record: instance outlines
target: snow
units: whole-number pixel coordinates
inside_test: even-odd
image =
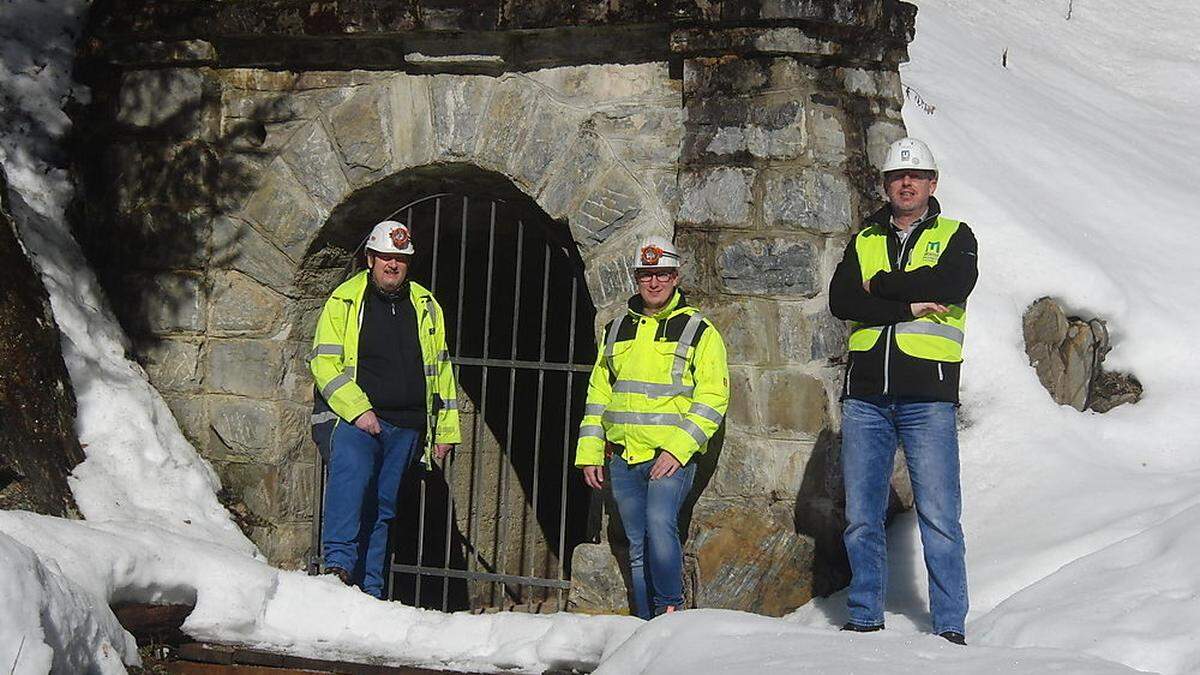
[[[0,149],[23,239],[47,284],[80,408],[78,430],[88,458],[71,479],[85,522],[0,511],[0,668],[15,663],[15,672],[119,672],[138,661],[133,645],[107,608],[112,602],[196,602],[184,629],[201,639],[275,649],[301,655],[422,664],[434,667],[528,672],[575,667],[611,673],[792,672],[803,667],[821,672],[1194,672],[1200,669],[1200,640],[1192,636],[1200,616],[1200,444],[1193,383],[1200,377],[1200,352],[1192,348],[1200,251],[1189,216],[1200,146],[1200,2],[1152,0],[1134,5],[1116,0],[997,0],[987,3],[920,0],[917,32],[902,79],[936,111],[905,105],[908,132],[929,142],[942,168],[938,194],[947,215],[968,220],[980,241],[981,279],[971,301],[964,376],[961,441],[971,609],[966,650],[930,636],[923,563],[911,513],[890,528],[887,632],[855,636],[835,630],[845,620],[844,595],[814,601],[783,620],[718,610],[688,611],[646,623],[627,617],[444,614],[379,602],[331,581],[269,568],[215,500],[217,477],[188,444],[140,368],[124,359],[126,343],[61,216],[72,190],[58,163],[55,143],[68,128],[61,107],[68,91],[71,48],[85,5],[80,1],[0,3]],[[1134,372],[1146,387],[1144,401],[1100,415],[1054,405],[1022,353],[1021,314],[1032,301],[1053,294],[1073,312],[1108,320],[1114,345],[1107,367]]]

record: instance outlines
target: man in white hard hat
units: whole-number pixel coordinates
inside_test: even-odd
[[[682,555],[678,526],[679,511],[691,487],[696,469],[695,456],[706,451],[709,440],[721,425],[728,405],[729,390],[726,348],[715,326],[687,302],[679,286],[680,255],[674,245],[664,237],[649,237],[634,251],[633,266],[637,293],[628,301],[628,310],[606,327],[589,383],[585,414],[581,424],[575,464],[583,469],[586,484],[595,489],[604,488],[606,458],[612,491],[628,541],[634,615],[647,619],[683,607]]]
[[[441,461],[460,439],[456,390],[446,345],[443,312],[429,291],[406,277],[414,249],[408,227],[402,223],[389,220],[376,224],[365,243],[367,267],[342,284],[331,294],[319,319],[309,360],[317,391],[314,397],[313,435],[328,465],[321,550],[326,571],[374,596],[382,598],[389,531],[403,474],[419,458],[429,467],[434,456]]]
[[[933,632],[955,644],[965,644],[965,619],[968,608],[964,537],[960,523],[961,505],[956,417],[967,299],[977,280],[977,243],[967,224],[943,216],[934,195],[939,175],[931,150],[920,140],[906,137],[890,145],[882,171],[888,204],[871,216],[849,244],[830,284],[830,309],[835,316],[850,322],[849,357],[842,394],[842,460],[846,499],[845,544],[853,575],[848,594],[849,619],[843,630],[867,632],[883,629],[887,571],[885,529],[890,477],[897,444],[903,445],[912,483],[928,579]]]

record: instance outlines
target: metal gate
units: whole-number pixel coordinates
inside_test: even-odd
[[[499,608],[541,611],[563,609],[571,549],[586,537],[589,491],[570,469],[591,366],[596,354],[593,333],[595,311],[583,277],[583,266],[570,234],[527,200],[440,193],[419,200],[398,214],[410,227],[417,250],[410,267],[409,277],[430,288],[445,312],[448,346],[458,385],[463,442],[442,466],[427,472],[410,470],[404,482],[392,535],[388,597],[409,604],[448,611]]]

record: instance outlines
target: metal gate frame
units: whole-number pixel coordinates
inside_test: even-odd
[[[453,493],[449,495],[446,510],[443,559],[446,567],[423,565],[428,472],[422,472],[420,485],[416,565],[395,563],[395,545],[390,546],[388,584],[389,599],[395,599],[396,574],[415,575],[414,604],[420,607],[423,577],[441,578],[441,609],[448,610],[450,579],[554,589],[558,611],[564,608],[564,593],[570,586],[565,567],[568,475],[571,465],[570,456],[578,431],[578,416],[571,413],[571,393],[576,385],[575,373],[590,374],[592,353],[576,354],[576,332],[581,292],[588,293],[579,254],[566,246],[554,246],[552,231],[544,238],[542,292],[538,360],[486,358],[491,346],[492,284],[488,282],[484,300],[484,330],[482,356],[462,356],[462,348],[468,224],[470,195],[443,192],[425,196],[395,210],[388,219],[405,210],[406,224],[413,229],[413,207],[435,199],[430,289],[436,293],[442,223],[442,199],[457,197],[462,199],[461,240],[456,318],[455,345],[449,345],[456,383],[463,367],[480,367],[482,383],[477,412],[481,424],[486,413],[489,375],[493,369],[508,373],[507,431],[501,460],[500,505],[508,504],[509,475],[513,473],[512,452],[516,372],[523,370],[537,372],[537,395],[533,458],[533,477],[529,508],[537,521],[545,383],[546,372],[565,372],[568,397],[563,412],[562,466],[558,482],[559,495],[557,573],[555,578],[481,570],[478,553],[473,549],[479,517],[468,510],[469,529],[467,569],[449,568],[454,505]],[[570,307],[570,324],[566,362],[547,360],[546,351],[551,261],[553,255],[564,256],[573,272]],[[308,569],[316,574],[320,567],[320,538],[326,470],[322,462],[318,461],[313,526],[313,555]],[[519,316],[526,226],[524,218],[517,221],[513,316]],[[486,279],[493,278],[497,207],[504,199],[490,197],[487,238],[488,257]],[[508,509],[502,507],[496,558],[502,565],[508,556]],[[452,452],[443,463],[447,484],[453,485],[454,456]],[[509,355],[516,357],[520,323],[514,322]],[[478,486],[476,466],[472,468],[470,487],[472,504]],[[520,573],[533,568],[522,554]],[[351,266],[360,253],[357,249],[352,255]],[[522,518],[529,516],[529,511],[522,511]]]

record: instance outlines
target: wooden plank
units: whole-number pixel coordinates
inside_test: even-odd
[[[434,670],[412,666],[396,665],[386,665],[308,658],[240,647],[199,643],[190,643],[181,646],[176,653],[180,663],[192,664],[198,667],[212,667],[208,670],[178,671],[182,673],[202,675],[277,675],[284,673],[335,673],[339,675],[444,675],[448,673],[469,673],[465,671]]]

